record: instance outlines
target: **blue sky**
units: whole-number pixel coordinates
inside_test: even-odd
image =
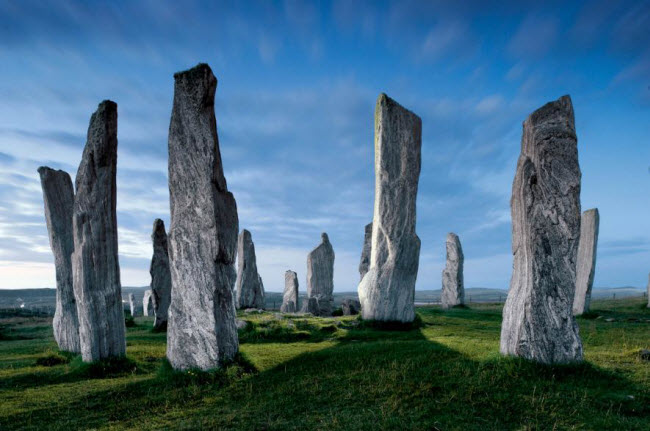
[[[464,247],[466,287],[507,288],[512,267],[509,200],[524,118],[537,107],[568,93],[575,107],[581,169],[583,209],[599,207],[601,219],[595,286],[646,285],[650,264],[650,2],[410,2],[348,1],[322,2],[164,2],[160,1],[48,2],[0,0],[0,288],[54,287],[54,268],[44,220],[42,196],[36,168],[42,164],[68,171],[74,178],[83,149],[89,117],[101,100],[108,98],[118,102],[118,215],[122,282],[124,286],[148,285],[152,222],[157,216],[169,222],[167,175],[167,135],[173,95],[173,73],[207,61],[217,77],[216,113],[226,179],[238,203],[240,227],[251,230],[266,290],[281,291],[286,269],[298,271],[301,290],[305,290],[306,254],[320,242],[320,232],[327,231],[336,253],[335,288],[338,292],[356,290],[364,225],[371,220],[374,193],[373,115],[376,96],[383,91],[423,119],[422,165],[417,210],[417,232],[422,241],[417,289],[440,289],[446,232],[455,231]]]

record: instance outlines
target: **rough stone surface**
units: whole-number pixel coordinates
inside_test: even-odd
[[[128,295],[129,307],[129,308],[131,316],[135,317],[137,313],[137,306],[135,298],[135,294],[131,293]]]
[[[153,224],[153,229],[151,237],[153,245],[153,254],[150,266],[152,300],[155,318],[154,323],[154,328],[160,330],[164,329],[167,325],[168,319],[168,312],[171,301],[171,295],[172,285],[168,249],[168,238],[165,229],[164,222],[160,219],[156,219]]]
[[[265,295],[262,280],[257,270],[255,248],[251,234],[248,230],[243,229],[238,238],[238,267],[236,284],[237,308],[243,309],[248,308],[252,308],[265,309]]]
[[[214,98],[217,81],[208,65],[201,64],[192,69],[175,74],[174,98],[169,133],[169,178],[171,221],[169,240],[169,253],[172,282],[172,297],[168,318],[167,356],[174,369],[198,368],[205,370],[219,367],[222,362],[233,359],[238,350],[235,303],[233,293],[236,274],[234,267],[239,226],[235,199],[228,190],[221,161],[214,109]]]
[[[650,308],[650,273],[648,279],[647,291],[647,295],[648,301],[647,308]]]
[[[144,291],[143,302],[143,315],[146,316],[155,316],[155,312],[154,301],[153,293],[151,289]]]
[[[599,227],[599,213],[597,207],[583,212],[581,219],[579,245],[577,259],[575,294],[573,305],[573,315],[581,315],[589,310],[593,283],[595,272],[597,252],[597,246]]]
[[[464,304],[464,282],[463,273],[464,257],[459,237],[454,233],[448,233],[446,240],[446,266],[442,273],[442,283],[441,302],[443,310],[459,305]]]
[[[317,247],[308,254],[307,261],[307,294],[308,298],[317,298],[318,311],[314,312],[310,310],[313,314],[321,316],[328,316],[332,314],[333,291],[334,286],[333,281],[335,255],[332,246],[326,233],[321,234],[322,241]],[[310,302],[307,307],[311,307]]]
[[[511,202],[514,264],[509,293],[504,307],[500,349],[502,354],[518,356],[542,363],[550,364],[582,361],[583,350],[572,308],[575,290],[577,252],[580,230],[580,191],[581,173],[579,168],[573,107],[569,97],[565,96],[547,104],[530,115],[524,123],[521,150],[513,186]]]
[[[283,300],[280,311],[284,313],[295,313],[298,309],[299,287],[298,277],[296,272],[289,270],[285,272],[285,285],[283,293]]]
[[[360,301],[353,299],[346,299],[341,302],[341,307],[343,314],[344,315],[356,315],[360,313],[361,307]]]
[[[39,167],[38,172],[40,177],[43,193],[45,215],[50,244],[54,257],[56,277],[56,304],[53,322],[54,337],[60,350],[76,353],[80,353],[79,330],[79,324],[77,314],[77,306],[74,294],[71,257],[74,247],[74,242],[72,228],[72,220],[74,204],[74,192],[72,182],[69,174],[61,170],[56,170],[46,167]]]
[[[377,100],[375,115],[375,196],[370,263],[370,267],[358,287],[359,298],[362,306],[362,317],[369,320],[411,322],[415,319],[414,294],[419,263],[420,241],[415,232],[416,218],[416,202],[421,162],[421,119],[382,93]]]
[[[124,312],[121,293],[116,212],[117,125],[117,105],[111,101],[103,101],[91,118],[86,143],[76,178],[76,192],[73,216],[74,250],[72,255],[73,283],[77,306],[82,359],[87,362],[115,356],[124,356],[126,350]]]
[[[362,280],[365,275],[368,271],[370,263],[371,250],[372,240],[372,226],[373,226],[372,222],[365,226],[364,233],[364,240],[359,267],[360,276]]]
[[[320,311],[319,302],[316,297],[308,297],[303,299],[301,313],[309,313],[315,316],[320,316]]]

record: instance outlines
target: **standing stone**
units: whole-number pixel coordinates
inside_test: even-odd
[[[154,326],[155,330],[162,330],[167,327],[168,317],[168,311],[171,300],[171,294],[172,286],[168,250],[168,240],[164,223],[161,219],[155,219],[153,226],[153,231],[151,237],[153,245],[153,254],[150,266],[152,301],[155,315]]]
[[[289,270],[285,272],[285,285],[283,293],[283,300],[280,311],[284,313],[295,313],[298,309],[298,298],[299,286],[297,274],[296,272]]]
[[[248,230],[244,229],[240,234],[238,238],[238,267],[236,284],[237,294],[237,308],[244,309],[248,308],[265,309],[265,298],[262,280],[257,271],[255,248],[251,234]]]
[[[648,308],[650,308],[650,275],[649,273],[648,282],[646,295],[648,299],[647,309]]]
[[[343,315],[358,315],[361,309],[361,305],[359,301],[354,299],[346,299],[342,301],[341,306],[342,311]]]
[[[129,306],[130,313],[132,317],[135,317],[136,316],[137,308],[135,300],[135,295],[132,293],[131,292],[128,296]]]
[[[421,119],[382,93],[377,100],[375,115],[375,196],[370,263],[370,267],[358,287],[359,298],[362,306],[362,317],[369,320],[411,322],[415,319],[414,294],[419,262],[420,240],[415,232],[416,220],[416,202],[421,162]]]
[[[332,246],[326,233],[321,233],[322,243],[308,254],[307,261],[307,294],[308,298],[317,298],[318,310],[314,313],[313,311],[309,311],[316,315],[323,316],[328,316],[332,314],[333,291],[333,280],[335,255]]]
[[[550,364],[582,361],[583,350],[572,308],[575,290],[577,253],[580,230],[580,193],[581,173],[579,168],[573,107],[569,96],[564,96],[547,104],[530,115],[524,123],[521,150],[514,181],[511,201],[514,263],[510,289],[503,311],[500,349],[502,354],[518,356],[542,363]]]
[[[56,304],[53,322],[54,337],[60,350],[76,353],[80,353],[79,330],[79,324],[77,314],[77,307],[73,287],[71,255],[74,249],[74,242],[72,228],[72,219],[74,204],[74,194],[72,182],[68,173],[41,166],[38,170],[40,177],[43,193],[46,221],[49,237],[50,245],[54,255],[56,278]]]
[[[171,221],[169,240],[169,255],[172,283],[172,298],[169,310],[167,356],[174,369],[198,368],[204,370],[219,367],[222,363],[233,359],[238,350],[238,340],[233,292],[236,275],[234,267],[236,252],[238,225],[237,207],[233,195],[228,191],[219,148],[214,109],[214,98],[217,81],[208,65],[200,64],[192,69],[175,74],[174,98],[169,133],[169,178]]]
[[[464,304],[464,286],[463,271],[464,257],[459,237],[454,233],[448,233],[446,240],[446,266],[442,273],[442,286],[441,301],[443,309],[448,309],[454,306]]]
[[[577,259],[576,279],[575,296],[573,304],[573,315],[581,315],[589,310],[596,263],[597,246],[599,227],[599,213],[597,208],[584,211],[581,218],[579,244]]]
[[[155,310],[153,298],[153,294],[151,289],[144,291],[143,302],[143,315],[146,316],[155,316]]]
[[[320,311],[319,302],[316,297],[308,297],[303,299],[303,302],[301,310],[302,313],[310,313],[316,316],[320,316]]]
[[[365,226],[364,241],[359,268],[360,275],[362,280],[365,275],[368,271],[370,262],[371,251],[372,233],[372,222]]]
[[[124,356],[126,351],[124,311],[122,304],[118,247],[116,207],[117,123],[117,104],[108,100],[102,102],[91,118],[87,136],[87,141],[76,177],[76,193],[73,216],[74,250],[72,257],[74,291],[77,302],[82,361],[89,362],[109,357]]]

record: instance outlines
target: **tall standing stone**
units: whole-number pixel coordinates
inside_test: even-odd
[[[464,257],[459,237],[454,233],[448,233],[446,240],[446,266],[442,273],[442,286],[441,301],[443,310],[458,305],[464,304],[464,282],[463,273]]]
[[[243,229],[238,238],[238,267],[236,284],[237,306],[241,309],[252,308],[261,309],[265,309],[265,298],[262,280],[257,270],[255,248],[251,234],[248,230]]]
[[[117,131],[117,104],[108,100],[102,102],[91,118],[87,136],[87,141],[76,177],[76,193],[73,216],[74,251],[72,255],[73,283],[77,306],[82,359],[87,362],[99,360],[104,358],[125,355],[126,350],[124,312],[122,303],[118,249],[116,205]]]
[[[299,289],[299,284],[297,274],[296,272],[289,270],[285,272],[285,285],[283,293],[283,300],[280,311],[284,313],[294,313],[299,309],[298,305]]]
[[[420,241],[415,232],[416,220],[416,202],[421,162],[421,119],[382,93],[378,98],[375,113],[375,196],[370,263],[370,267],[358,287],[359,298],[362,306],[362,318],[370,320],[410,322],[415,319],[414,294],[419,263]]]
[[[130,313],[132,317],[135,317],[137,312],[137,307],[134,293],[130,293],[128,296],[129,306]]]
[[[169,261],[168,246],[168,240],[164,223],[161,219],[156,219],[153,225],[153,229],[151,237],[153,245],[153,254],[150,266],[152,300],[154,308],[155,319],[154,324],[154,329],[161,330],[167,327],[168,317],[168,310],[170,306],[172,285]]]
[[[599,226],[599,213],[597,208],[584,211],[581,218],[579,244],[577,259],[575,297],[573,303],[573,315],[581,315],[589,310],[592,289],[595,272]]]
[[[580,229],[580,197],[581,175],[579,166],[573,107],[569,96],[565,96],[547,104],[530,115],[524,123],[521,150],[514,181],[511,201],[514,263],[510,289],[503,311],[500,349],[502,354],[512,355],[547,364],[577,362],[583,359],[583,350],[572,308],[575,290],[576,262]]]
[[[333,280],[335,255],[327,234],[322,232],[321,237],[322,241],[317,247],[308,254],[307,261],[307,297],[317,299],[318,303],[318,310],[316,314],[322,316],[328,316],[332,314],[333,292]],[[313,307],[310,312],[314,312]]]
[[[648,300],[647,308],[650,308],[650,273],[648,277],[648,282],[646,295]]]
[[[38,170],[40,177],[43,193],[46,222],[49,236],[50,245],[54,255],[56,278],[56,304],[53,322],[54,337],[60,350],[76,353],[80,353],[79,330],[76,301],[74,295],[71,256],[74,249],[74,242],[72,228],[72,219],[74,204],[74,192],[71,178],[66,172],[41,166]]]
[[[234,267],[236,252],[238,225],[237,207],[233,195],[228,191],[219,148],[214,109],[214,98],[217,81],[208,65],[200,64],[192,69],[175,74],[174,98],[169,133],[169,179],[171,218],[169,241],[169,254],[172,283],[172,298],[169,310],[167,356],[174,369],[198,368],[205,370],[218,367],[225,361],[233,359],[238,350],[235,303],[233,293],[236,274]]]
[[[155,311],[153,298],[153,294],[151,289],[144,291],[143,302],[143,315],[146,316],[155,316]]]
[[[370,263],[372,236],[372,227],[373,225],[372,222],[365,226],[364,233],[364,241],[359,267],[360,276],[362,280],[365,275],[368,271]]]

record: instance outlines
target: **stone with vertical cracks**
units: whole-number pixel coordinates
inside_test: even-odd
[[[191,368],[208,369],[219,367],[225,361],[232,360],[238,351],[235,302],[232,291],[236,276],[234,265],[236,253],[238,226],[237,206],[233,195],[228,191],[220,154],[214,109],[214,98],[217,81],[208,65],[201,64],[191,69],[175,74],[174,96],[168,143],[169,155],[169,178],[171,221],[169,237],[169,254],[172,283],[172,298],[169,310],[167,356],[173,368],[182,370]]]
[[[581,219],[579,245],[578,249],[576,275],[575,296],[573,303],[573,315],[581,315],[589,310],[596,263],[597,246],[599,227],[599,213],[597,207],[583,212]]]
[[[236,285],[237,304],[237,308],[243,309],[250,308],[265,309],[265,295],[262,280],[258,272],[256,262],[255,248],[251,234],[248,230],[243,229],[238,238],[238,265]]]
[[[372,233],[372,227],[373,225],[372,222],[365,226],[364,233],[364,240],[360,262],[359,269],[361,280],[368,271],[370,262],[371,249]]]
[[[446,240],[446,266],[442,273],[442,284],[441,301],[443,309],[447,309],[455,306],[464,304],[464,284],[463,273],[464,257],[459,237],[454,233],[448,233]]]
[[[421,161],[421,119],[382,93],[377,100],[375,115],[375,198],[371,246],[370,267],[358,287],[359,298],[362,306],[362,317],[369,320],[411,322],[415,319],[414,294],[419,263],[420,241],[415,231],[416,221],[416,203]]]
[[[144,291],[143,300],[143,315],[146,316],[155,316],[155,310],[153,298],[153,294],[151,289]]]
[[[74,242],[72,228],[72,220],[74,205],[74,192],[71,178],[66,172],[41,166],[38,170],[43,192],[45,215],[50,244],[54,257],[56,280],[56,304],[53,322],[54,337],[60,350],[76,353],[80,353],[79,330],[79,324],[77,314],[77,306],[74,294],[71,257],[74,247]]]
[[[289,270],[285,272],[285,285],[283,293],[283,300],[280,311],[284,313],[293,313],[298,310],[299,284],[297,274],[296,272]]]
[[[155,219],[151,236],[153,247],[153,253],[150,268],[152,300],[155,315],[154,324],[154,329],[161,330],[167,327],[168,317],[168,312],[171,301],[171,295],[172,285],[168,249],[168,238],[165,229],[164,222],[160,219]],[[145,303],[143,307],[149,306]]]
[[[503,311],[500,347],[501,354],[517,356],[545,364],[567,363],[581,361],[583,357],[583,350],[572,308],[575,290],[576,262],[580,229],[580,192],[581,174],[579,166],[573,108],[569,96],[564,96],[556,101],[548,103],[530,115],[524,123],[521,148],[511,197],[513,270],[509,292]]]
[[[322,232],[321,237],[322,241],[317,247],[308,254],[307,261],[307,298],[317,298],[318,310],[315,312],[310,310],[310,313],[321,316],[328,316],[332,314],[333,291],[334,286],[333,281],[335,255],[327,234]],[[308,303],[308,308],[313,306]]]
[[[103,101],[91,118],[87,136],[87,141],[76,177],[76,192],[73,216],[74,250],[72,257],[74,290],[77,304],[82,361],[90,362],[109,357],[125,356],[126,350],[124,312],[121,293],[116,210],[117,128],[117,105],[111,101]]]

